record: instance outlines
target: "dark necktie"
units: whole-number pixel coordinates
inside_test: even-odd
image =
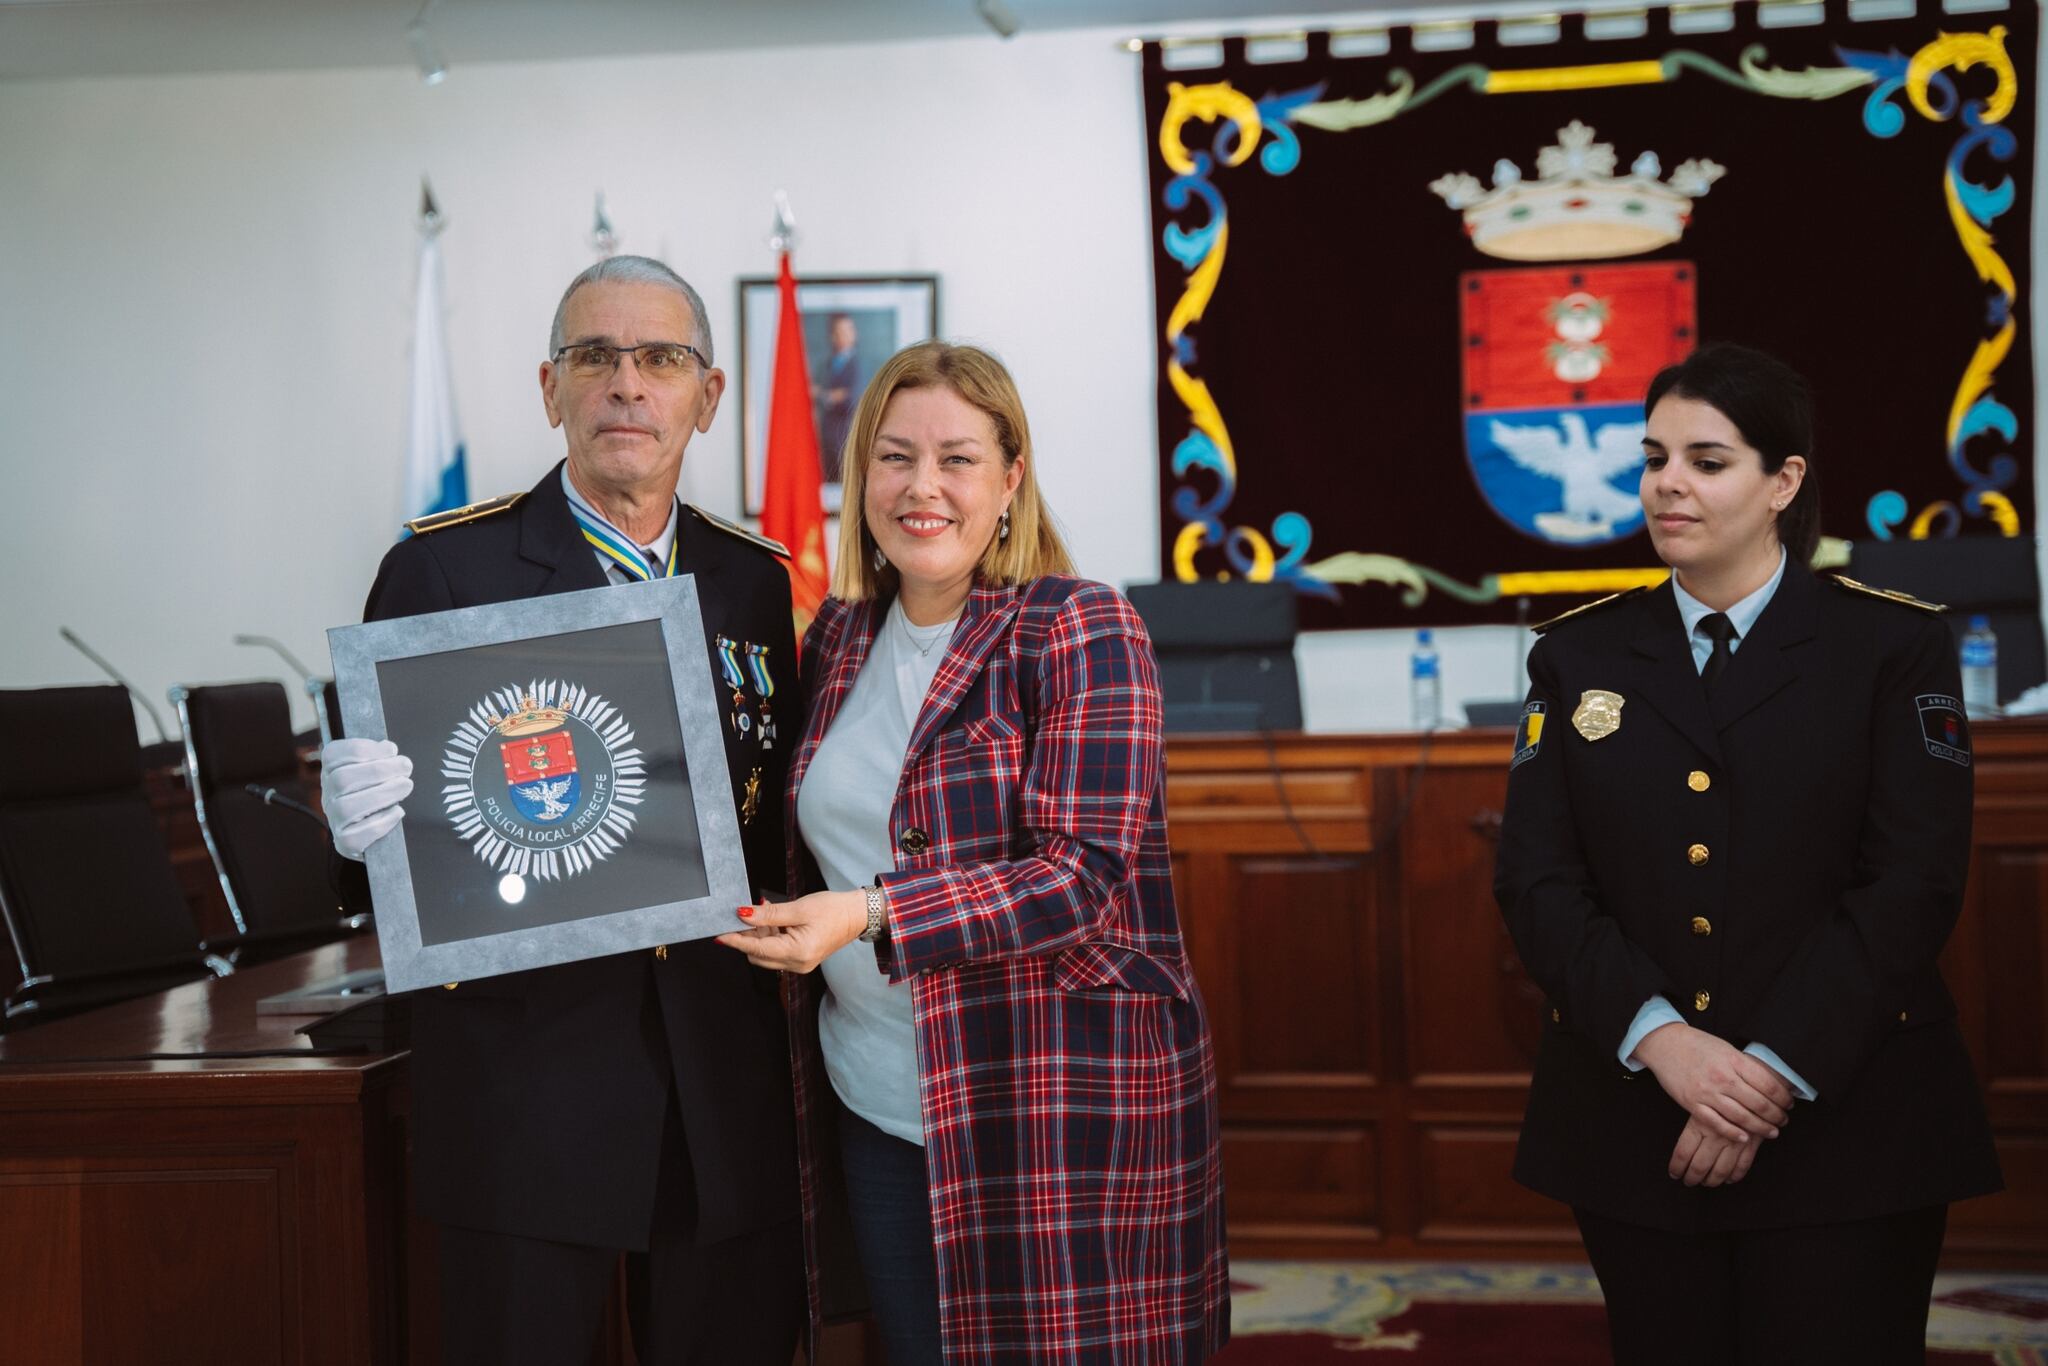
[[[1729,617],[1724,613],[1715,612],[1701,619],[1694,629],[1712,640],[1712,649],[1700,676],[1706,689],[1710,694],[1717,680],[1725,670],[1732,656],[1730,644],[1737,634]]]

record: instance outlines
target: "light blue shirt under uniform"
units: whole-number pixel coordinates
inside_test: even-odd
[[[1633,1056],[1638,1045],[1649,1033],[1665,1025],[1684,1022],[1682,1016],[1666,997],[1652,996],[1637,1013],[1619,1048],[1620,1061],[1632,1071],[1641,1071],[1645,1065]],[[1729,642],[1730,653],[1737,651],[1774,594],[1785,573],[1786,555],[1781,547],[1779,566],[1767,583],[1725,611],[1736,633]],[[1713,639],[1698,630],[1699,623],[1715,610],[1686,592],[1675,573],[1670,581],[1688,637],[1696,669],[1703,671],[1713,649]],[[1818,1094],[1768,1046],[1753,1041],[1744,1051],[1758,1058],[1784,1078],[1802,1100],[1813,1101]]]

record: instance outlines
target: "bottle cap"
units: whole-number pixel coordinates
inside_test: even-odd
[[[1428,645],[1432,643],[1433,636],[1431,628],[1419,628],[1416,633],[1417,637],[1417,643],[1421,645]]]
[[[1986,614],[1972,614],[1969,623],[1969,628],[1972,632],[1989,630],[1989,620]]]

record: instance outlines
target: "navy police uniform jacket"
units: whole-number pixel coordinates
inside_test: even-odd
[[[415,1189],[423,1216],[458,1226],[595,1246],[646,1248],[654,1212],[670,1089],[676,1093],[684,1143],[668,1147],[672,1175],[678,1150],[687,1149],[696,1241],[706,1245],[797,1217],[799,1203],[786,1035],[775,977],[707,938],[647,952],[587,960],[413,993],[411,1022]],[[770,552],[686,507],[678,519],[677,572],[696,575],[709,667],[718,678],[717,635],[768,646],[780,740],[772,749],[725,727],[735,809],[742,809],[750,782],[760,790],[741,832],[755,887],[784,885],[781,793],[789,749],[802,726],[787,572]],[[606,586],[607,580],[571,514],[557,466],[512,508],[400,542],[387,553],[367,600],[366,621]],[[433,756],[413,755],[423,775]]]
[[[1682,1232],[1852,1221],[1994,1191],[2001,1183],[1981,1100],[1937,960],[1961,907],[1968,856],[1973,776],[1955,652],[1947,627],[1926,610],[1791,568],[1709,694],[1698,674],[1669,582],[1560,619],[1529,655],[1531,688],[1515,746],[1496,875],[1496,895],[1526,968],[1549,1000],[1514,1174],[1535,1191],[1612,1218]],[[1661,993],[1688,1022],[1735,1045],[1765,1044],[1815,1089],[1736,1185],[1688,1188],[1665,1173],[1686,1116],[1649,1071],[1629,1072],[1617,1052],[1640,1006]]]

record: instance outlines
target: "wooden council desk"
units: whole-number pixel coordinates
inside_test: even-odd
[[[406,1055],[314,1056],[298,1028],[307,1016],[258,1016],[257,999],[378,962],[375,940],[363,937],[0,1038],[0,1355],[12,1366],[116,1366],[160,1362],[359,1366],[404,1361],[411,1274],[405,1183]],[[133,1061],[137,1054],[271,1051],[299,1056]]]

